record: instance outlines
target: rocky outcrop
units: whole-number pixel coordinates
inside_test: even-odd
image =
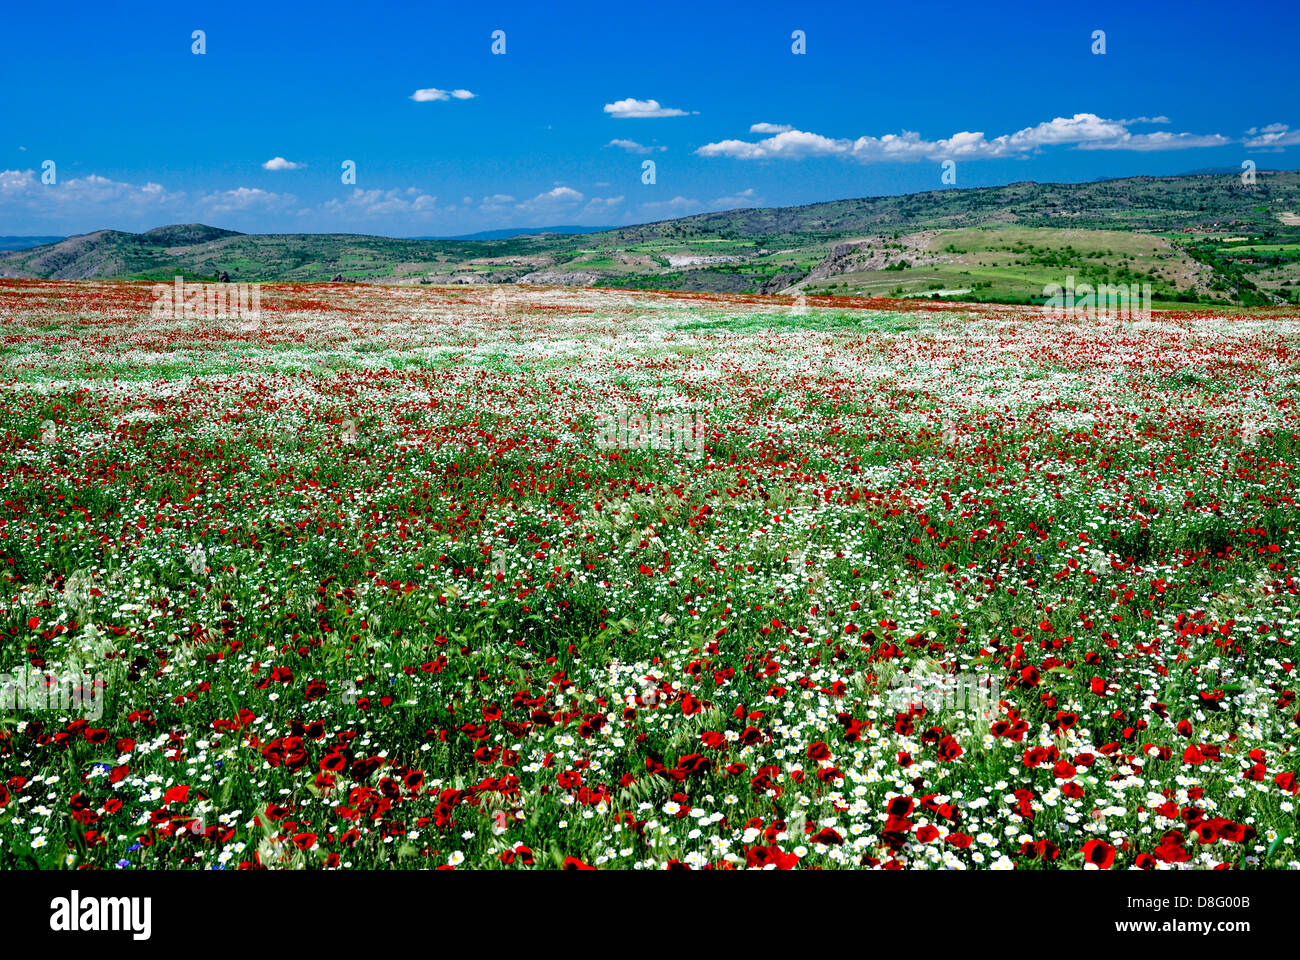
[[[885,269],[902,261],[913,267],[954,261],[953,255],[935,252],[930,249],[930,244],[940,231],[932,230],[911,234],[895,239],[891,237],[875,237],[849,241],[835,245],[828,256],[807,275],[805,282],[843,274]]]
[[[520,278],[518,282],[533,284],[576,286],[591,286],[601,277],[597,273],[585,271],[542,270],[529,273]]]
[[[760,285],[758,292],[762,294],[774,294],[791,286],[801,280],[804,275],[797,273],[778,273],[769,280]]]

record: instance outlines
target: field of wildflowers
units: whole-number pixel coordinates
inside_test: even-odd
[[[0,682],[0,868],[467,868],[1296,869],[1299,709],[1296,698],[1300,313],[1157,313],[1137,323],[1046,319],[1036,310],[880,301],[760,298],[536,288],[264,286],[256,318],[151,317],[148,284],[0,281],[4,343],[0,437]]]

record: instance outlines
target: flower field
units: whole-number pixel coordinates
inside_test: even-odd
[[[1158,313],[1139,323],[1046,320],[1037,310],[881,301],[817,300],[536,288],[265,285],[258,318],[151,318],[149,284],[0,281],[4,344],[0,433],[0,662],[11,701],[0,717],[0,867],[408,869],[1297,869],[1298,684],[1300,315]]]

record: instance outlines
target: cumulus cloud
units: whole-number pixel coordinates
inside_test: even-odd
[[[147,229],[168,223],[221,220],[236,215],[295,213],[299,201],[296,195],[243,187],[193,194],[172,190],[154,182],[139,184],[117,181],[95,174],[58,180],[50,185],[41,183],[39,170],[0,170],[0,219],[14,232],[48,232],[55,227],[73,232],[91,231],[105,227],[134,230]]]
[[[516,205],[518,210],[533,213],[553,213],[561,211],[570,211],[586,199],[584,194],[577,190],[566,186],[558,186]]]
[[[665,219],[706,211],[707,205],[696,199],[691,199],[678,195],[669,200],[645,202],[639,206],[642,216]]]
[[[585,196],[579,191],[565,186],[557,186],[551,190],[534,198],[535,201],[550,200],[556,201],[571,202],[581,201]]]
[[[652,118],[686,116],[688,111],[675,108],[668,108],[661,105],[658,101],[653,99],[639,100],[632,98],[628,98],[607,104],[603,108],[604,112],[615,118]]]
[[[271,192],[256,188],[241,187],[233,189],[208,193],[199,198],[199,204],[207,213],[223,213],[242,212],[254,210],[283,210],[294,205],[298,202],[294,195]]]
[[[1246,131],[1247,137],[1243,143],[1247,148],[1277,148],[1293,145],[1300,144],[1300,130],[1291,130],[1287,124],[1279,123],[1273,123],[1260,128],[1252,127]]]
[[[497,193],[482,197],[477,209],[481,213],[491,215],[499,214],[511,208],[516,203],[516,198],[510,194]]]
[[[668,200],[643,202],[635,207],[635,220],[643,222],[670,219],[714,211],[721,211],[761,205],[763,201],[751,187],[734,194],[705,201],[680,195],[675,196]]]
[[[717,198],[709,205],[714,209],[722,210],[756,206],[761,205],[761,200],[752,188],[749,188],[731,195]]]
[[[514,210],[529,217],[550,219],[563,217],[568,222],[586,222],[605,223],[613,211],[623,205],[625,197],[621,195],[609,197],[588,197],[580,191],[567,186],[560,185],[514,205]],[[481,209],[485,211],[497,211],[499,206],[485,204]]]
[[[703,201],[678,195],[669,200],[644,202],[638,208],[642,216],[649,217],[668,218],[684,216],[711,211],[720,211],[761,205],[762,200],[751,187],[733,194],[716,198],[709,201]]]
[[[745,160],[811,156],[829,156],[852,153],[852,141],[836,140],[813,133],[795,130],[787,130],[761,141],[754,142],[732,139],[705,144],[695,151],[698,155],[706,157],[728,157]]]
[[[146,217],[166,217],[168,212],[178,210],[187,195],[182,191],[169,191],[158,183],[150,182],[140,185],[117,181],[93,174],[67,179],[58,178],[54,184],[42,184],[39,172],[32,169],[0,171],[0,213],[8,220],[31,217],[60,222],[98,218],[100,223],[130,221],[135,222]]]
[[[267,161],[262,164],[262,169],[270,171],[275,171],[298,170],[306,167],[306,163],[301,163],[290,161],[280,156],[276,156]]]
[[[1203,135],[1164,132],[1133,134],[1126,126],[1140,122],[1159,122],[1168,118],[1139,118],[1127,121],[1105,119],[1091,113],[1080,113],[1068,118],[1061,117],[990,139],[982,132],[963,131],[941,140],[927,140],[911,130],[879,137],[835,138],[790,128],[756,141],[733,139],[706,144],[694,151],[700,156],[755,160],[782,159],[825,156],[840,157],[864,163],[926,159],[983,159],[1026,155],[1051,146],[1070,146],[1080,149],[1112,149],[1146,151],[1218,146],[1232,142],[1219,134]],[[765,130],[776,129],[775,125],[755,124]]]
[[[466,100],[476,96],[471,92],[464,89],[457,89],[448,91],[436,88],[423,88],[415,91],[409,98],[417,102],[446,101],[451,99]]]
[[[1221,146],[1233,143],[1231,139],[1217,134],[1207,135],[1199,135],[1184,133],[1155,132],[1148,134],[1130,134],[1113,141],[1103,141],[1079,144],[1077,149],[1088,150],[1117,150],[1156,151]]]
[[[644,145],[632,140],[616,138],[610,141],[607,146],[619,148],[629,153],[642,155],[657,152],[667,151],[665,146],[649,145]]]
[[[786,132],[793,129],[792,125],[760,122],[751,125],[749,129],[750,133],[765,134],[777,134]]]
[[[584,208],[583,212],[583,216],[605,214],[623,204],[625,198],[624,194],[619,196],[602,198],[598,197],[594,197],[590,199]]]
[[[413,187],[390,190],[354,188],[350,195],[341,200],[336,198],[321,205],[320,209],[331,216],[368,219],[389,216],[429,218],[437,211],[436,197],[424,193]]]

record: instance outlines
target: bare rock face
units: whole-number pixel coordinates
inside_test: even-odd
[[[848,273],[883,269],[904,259],[913,267],[953,261],[953,256],[931,250],[931,243],[941,231],[931,230],[907,235],[896,239],[873,237],[836,244],[826,258],[808,274],[807,279],[815,280]]]
[[[761,285],[758,292],[762,294],[771,294],[776,293],[796,283],[803,278],[804,274],[784,272],[776,274],[772,278]]]
[[[520,278],[519,282],[523,283],[574,286],[592,286],[599,278],[599,274],[585,271],[577,271],[571,272],[552,270],[533,271]]]

